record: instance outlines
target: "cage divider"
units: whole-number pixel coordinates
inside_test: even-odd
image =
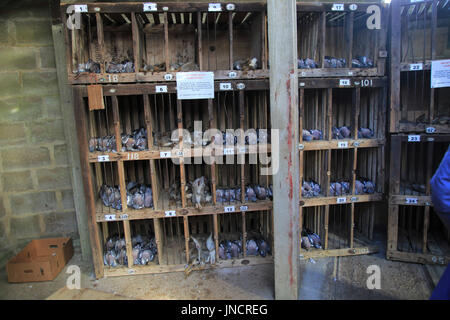
[[[140,30],[142,30],[142,27],[136,17],[136,13],[135,12],[131,12],[132,33],[133,49],[134,65],[135,69],[135,73],[139,72],[141,68],[142,54],[141,55],[142,50],[141,41]]]
[[[234,44],[233,33],[233,11],[229,11],[228,16],[228,23],[229,43],[229,69],[232,70],[234,69],[233,64],[234,64],[233,57]]]
[[[105,57],[105,49],[104,36],[103,23],[103,19],[100,13],[96,13],[95,16],[96,16],[97,34],[97,39],[100,57],[100,62],[99,60],[100,65],[101,73],[105,73],[106,64]]]
[[[168,13],[166,12],[165,11],[163,15],[164,17],[164,48],[165,60],[165,64],[166,72],[169,72],[170,70],[169,42],[169,32],[168,17]]]

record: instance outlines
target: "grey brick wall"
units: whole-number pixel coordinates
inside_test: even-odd
[[[48,0],[35,0],[31,1],[10,1],[5,8],[0,2],[0,27],[2,31],[0,35],[0,262],[0,268],[32,238],[64,236],[78,237],[69,164],[61,111],[59,101],[52,35],[49,4]]]

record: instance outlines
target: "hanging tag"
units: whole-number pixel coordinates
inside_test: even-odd
[[[90,111],[95,110],[101,110],[105,109],[103,95],[103,89],[102,85],[88,85],[87,87],[88,93],[89,109]]]

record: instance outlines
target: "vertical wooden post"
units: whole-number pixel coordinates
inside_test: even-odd
[[[346,16],[345,23],[346,21],[345,39],[347,46],[347,67],[350,68],[352,67],[353,51],[353,28],[354,16],[354,12],[348,12]]]
[[[105,57],[105,49],[104,38],[103,25],[103,21],[101,16],[100,13],[96,13],[97,35],[98,43],[100,54],[101,59],[100,63],[101,73],[105,73],[106,64]]]
[[[280,1],[276,0],[268,0],[269,39],[270,81],[271,107],[275,110],[271,114],[271,127],[279,132],[279,141],[272,141],[272,145],[279,143],[279,153],[274,153],[272,148],[273,185],[274,201],[273,205],[275,242],[274,248],[275,288],[275,299],[298,299],[298,291],[299,215],[299,192],[298,113],[297,39],[296,4],[295,0]]]
[[[133,51],[135,70],[136,74],[140,70],[142,61],[140,37],[140,25],[137,19],[136,18],[136,13],[132,11],[131,15],[132,21],[132,31],[133,47]]]
[[[166,71],[170,71],[170,67],[169,48],[169,34],[168,27],[169,29],[168,22],[168,13],[166,12],[164,12],[164,42],[165,46],[164,47],[165,57]]]
[[[234,65],[233,56],[234,45],[233,38],[233,11],[230,11],[228,15],[229,36],[229,69],[232,70],[233,70],[233,63]]]
[[[199,61],[198,62],[199,66],[199,70],[202,71],[203,69],[203,60],[202,41],[202,27],[201,14],[203,14],[199,11],[198,13],[197,11],[197,24],[198,42],[198,57]]]
[[[391,30],[390,47],[391,49],[390,62],[390,125],[389,123],[390,132],[397,132],[398,130],[400,110],[400,65],[401,43],[401,29],[400,25],[401,21],[400,16],[400,1],[393,1],[391,4]]]

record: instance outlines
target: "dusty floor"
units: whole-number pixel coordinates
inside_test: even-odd
[[[366,256],[362,256],[318,259],[314,261],[306,260],[300,260],[300,299],[428,299],[432,290],[432,283],[424,265],[387,261],[383,252]],[[107,278],[96,280],[92,278],[91,267],[80,260],[80,254],[76,253],[68,265],[79,265],[82,271],[81,282],[81,288],[92,288],[133,298],[146,299],[273,299],[273,265],[262,265],[251,267],[244,267],[210,270],[199,272],[194,272],[186,279],[183,273],[178,273]],[[60,288],[64,286],[69,275],[65,273],[66,269],[52,282],[17,284],[8,284],[4,268],[0,273],[0,299],[44,299]],[[381,290],[368,290],[366,284],[368,275],[366,271],[369,265],[378,265],[381,270]],[[443,272],[440,268],[437,273]]]

